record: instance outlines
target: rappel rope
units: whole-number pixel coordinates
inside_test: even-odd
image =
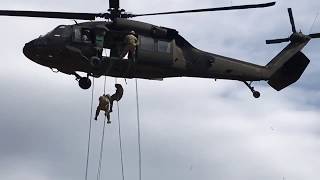
[[[123,155],[122,143],[121,128],[120,113],[119,103],[117,100],[117,110],[118,126],[119,142],[120,154],[121,166],[122,180],[125,180],[124,171]],[[117,78],[115,78],[115,84],[117,84]]]
[[[86,167],[85,176],[85,180],[87,180],[88,176],[89,159],[90,155],[90,151],[91,137],[92,123],[93,107],[94,90],[94,78],[93,76],[92,92],[91,103],[90,112],[89,127],[88,143],[87,148],[88,146],[87,151]]]
[[[118,121],[119,143],[120,150],[121,168],[122,180],[124,180],[125,179],[124,172],[123,153],[122,144],[121,131],[120,114],[120,110],[118,100],[117,102],[117,111]],[[100,152],[99,162],[97,176],[97,180],[100,180],[101,178],[101,174],[103,158],[104,144],[105,131],[106,125],[106,116],[104,120],[104,121],[102,137],[101,141]],[[104,94],[106,94],[106,78],[105,76],[104,87]],[[115,83],[117,83],[117,79],[115,79]]]
[[[86,167],[85,176],[85,180],[88,180],[88,175],[89,163],[90,155],[91,137],[92,125],[93,109],[94,89],[95,82],[95,78],[93,78],[92,90],[91,101],[90,117],[89,126],[88,145],[87,152]],[[141,180],[141,176],[142,172],[141,167],[141,148],[140,117],[139,103],[138,84],[137,79],[135,79],[136,89],[136,100],[137,112],[138,132],[138,136],[139,166],[139,180]],[[121,165],[121,168],[122,180],[125,180],[124,168],[123,155],[122,140],[121,129],[120,110],[119,103],[117,100],[117,112],[118,124],[119,144]],[[97,180],[101,180],[101,174],[103,158],[104,144],[105,133],[106,123],[106,119],[107,117],[105,116],[101,141],[100,148],[100,153],[98,169],[97,174]],[[105,76],[104,85],[104,95],[106,92],[106,78]],[[117,78],[115,78],[115,83],[117,83]]]
[[[136,102],[137,116],[138,132],[138,151],[139,155],[138,153],[139,161],[139,180],[143,179],[142,178],[141,176],[142,174],[142,169],[141,165],[142,167],[141,156],[141,140],[140,123],[140,117],[139,100],[138,85],[138,81],[139,80],[135,79],[136,95]]]
[[[104,80],[104,95],[106,92],[106,80],[107,80],[105,75]]]
[[[107,116],[105,116],[104,121],[103,127],[103,131],[101,140],[100,149],[100,154],[98,167],[97,176],[97,180],[100,180],[101,176],[102,162],[103,158],[104,142],[105,133],[106,123]],[[106,93],[106,77],[105,75],[104,82],[104,96]]]
[[[101,140],[100,153],[99,162],[97,176],[97,180],[100,180],[101,176],[102,162],[103,158],[104,142],[105,133],[106,123],[106,118],[105,116],[103,127],[102,139]]]
[[[100,153],[99,162],[97,176],[97,180],[100,180],[101,178],[101,174],[103,158],[104,143],[105,131],[106,125],[106,121],[107,117],[105,115],[103,127],[102,139],[101,137]],[[119,135],[119,142],[120,150],[121,168],[122,180],[124,180],[124,172],[123,155],[122,144],[121,131],[120,114],[120,110],[118,100],[117,102],[117,113],[118,117]],[[107,76],[106,78],[107,73],[107,71],[104,78],[104,96],[106,93],[106,86]],[[117,78],[115,78],[115,83],[117,83]]]

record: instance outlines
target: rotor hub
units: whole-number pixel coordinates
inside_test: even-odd
[[[311,38],[305,35],[301,32],[297,33],[293,33],[290,37],[291,38],[289,38],[291,42],[303,42],[310,39]]]

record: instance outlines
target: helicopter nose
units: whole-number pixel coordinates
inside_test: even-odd
[[[33,40],[25,44],[24,49],[23,47],[23,52],[25,55],[27,57],[32,60],[34,60],[38,53],[47,46],[47,39],[43,38],[45,37],[40,37],[38,38]]]
[[[33,60],[34,56],[33,57],[34,49],[35,49],[34,46],[34,42],[36,40],[31,41],[25,44],[24,49],[23,47],[23,52],[25,56],[31,60]]]
[[[23,49],[23,52],[26,57],[31,60],[37,63],[40,63],[41,62],[40,58],[41,46],[39,46],[38,39],[36,39],[31,41],[27,43],[26,43]]]

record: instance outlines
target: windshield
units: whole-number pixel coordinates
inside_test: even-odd
[[[57,27],[51,31],[46,34],[46,36],[51,36],[59,38],[65,38],[70,37],[71,29],[69,26],[65,25],[61,25]]]

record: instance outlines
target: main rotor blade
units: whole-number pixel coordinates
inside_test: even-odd
[[[313,34],[308,35],[312,38],[320,38],[320,33],[317,33]]]
[[[272,6],[274,6],[276,2],[269,2],[271,3],[257,4],[244,5],[236,6],[231,6],[225,7],[211,8],[203,9],[185,10],[181,11],[163,12],[157,13],[139,14],[133,14],[129,16],[131,17],[145,16],[158,15],[175,14],[188,13],[205,12],[217,11],[232,10],[246,9],[257,8],[262,8]]]
[[[290,41],[290,38],[284,38],[282,39],[276,39],[270,40],[266,40],[266,44],[274,44],[286,42]]]
[[[296,33],[296,29],[294,20],[292,10],[291,8],[288,8],[289,18],[290,16],[290,21],[292,28],[292,32],[295,33]]]
[[[110,8],[119,9],[120,5],[119,4],[119,0],[109,0],[109,8],[112,9]]]
[[[80,13],[62,12],[54,12],[36,11],[14,11],[4,10],[0,10],[0,16],[14,16],[31,17],[50,18],[72,19],[91,20],[95,20],[96,17],[101,17],[102,15],[103,14],[85,13]]]

